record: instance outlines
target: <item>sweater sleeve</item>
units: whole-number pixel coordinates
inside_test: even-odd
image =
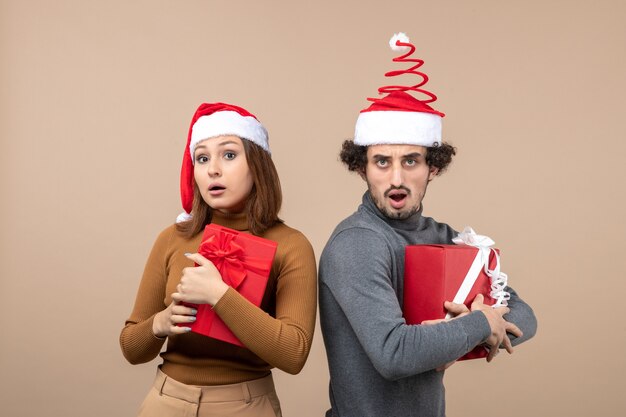
[[[301,233],[293,231],[278,245],[281,252],[276,291],[276,313],[274,318],[248,301],[236,291],[230,288],[214,307],[215,311],[236,336],[254,353],[271,365],[291,374],[296,374],[302,369],[310,351],[316,316],[316,266],[313,250],[307,239]]]
[[[508,314],[504,316],[504,319],[516,325],[524,334],[520,337],[516,337],[509,333],[508,335],[513,346],[515,346],[531,338],[536,334],[537,328],[537,320],[531,307],[527,304],[518,296],[517,292],[510,287],[505,288],[510,294],[511,298],[508,302],[508,306],[510,310]]]
[[[152,326],[154,315],[167,307],[164,303],[167,279],[166,264],[167,249],[171,234],[171,229],[166,229],[158,237],[152,249],[146,264],[136,297],[135,303],[132,312],[120,334],[120,343],[123,355],[132,364],[138,364],[147,362],[155,358],[159,353],[166,338],[157,338],[152,331]]]
[[[347,319],[363,350],[381,376],[390,380],[394,380],[418,374],[435,368],[460,357],[471,350],[491,333],[486,317],[481,312],[474,312],[458,319],[434,325],[408,325],[404,320],[399,302],[391,281],[393,261],[389,244],[379,234],[367,229],[352,228],[342,231],[331,240],[325,249],[320,261],[320,282],[322,290],[332,298],[325,296],[320,308],[324,309],[326,304],[337,304]]]

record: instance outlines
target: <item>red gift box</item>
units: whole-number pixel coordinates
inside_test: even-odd
[[[475,247],[463,245],[410,245],[405,248],[404,297],[403,314],[408,324],[421,324],[424,320],[443,319],[447,313],[444,307],[444,301],[453,301],[468,274],[477,279],[470,288],[467,281],[464,286],[465,292],[469,291],[462,302],[469,308],[477,293],[483,294],[485,298],[484,303],[492,306],[496,301],[490,296],[491,290],[491,280],[484,270],[484,263],[480,260],[479,249]],[[479,346],[458,360],[473,359],[486,357],[488,352],[484,346]],[[497,262],[495,250],[490,250],[489,268],[493,269]]]
[[[221,275],[224,282],[233,288],[255,305],[259,306],[263,298],[273,260],[278,243],[269,240],[214,224],[210,224],[206,226],[198,252],[214,263]],[[192,325],[186,324],[194,332],[240,346],[245,347],[213,310],[211,305],[205,304],[195,305],[187,304],[197,309],[196,321]]]

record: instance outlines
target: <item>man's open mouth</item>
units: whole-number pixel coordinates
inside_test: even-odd
[[[389,198],[397,202],[402,201],[405,197],[406,199],[407,194],[403,192],[399,193],[390,194],[389,197]]]
[[[402,209],[406,205],[407,199],[410,193],[411,192],[403,187],[394,188],[390,189],[385,192],[385,196],[389,198],[391,207],[398,210]]]

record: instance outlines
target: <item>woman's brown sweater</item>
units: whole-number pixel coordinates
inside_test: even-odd
[[[267,286],[260,308],[253,305],[231,287],[214,307],[216,313],[248,349],[237,346],[191,332],[167,338],[167,348],[160,354],[163,360],[162,371],[174,379],[189,385],[219,385],[237,383],[267,376],[273,366],[293,375],[301,370],[310,350],[316,316],[316,266],[313,250],[305,235],[279,222],[260,236],[278,243]],[[129,362],[135,364],[149,362],[160,353],[166,338],[157,338],[151,330],[155,314],[165,309],[172,301],[171,296],[180,280],[183,268],[193,266],[193,262],[184,256],[185,252],[194,253],[199,248],[202,232],[190,240],[181,236],[173,225],[163,231],[156,240],[146,265],[133,310],[120,334],[120,343],[124,355]],[[245,215],[225,215],[214,210],[212,222],[226,227],[247,232],[248,226]]]

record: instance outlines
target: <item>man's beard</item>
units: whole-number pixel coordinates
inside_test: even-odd
[[[368,187],[369,193],[376,206],[382,214],[386,217],[390,219],[397,220],[404,220],[409,218],[418,212],[420,208],[420,204],[409,208],[407,211],[391,211],[385,206],[384,202],[378,200],[372,191],[368,182]],[[404,186],[400,186],[398,187],[392,187],[387,190],[383,193],[384,199],[390,190],[397,189],[404,189],[407,193],[407,197],[411,195],[411,190]]]

